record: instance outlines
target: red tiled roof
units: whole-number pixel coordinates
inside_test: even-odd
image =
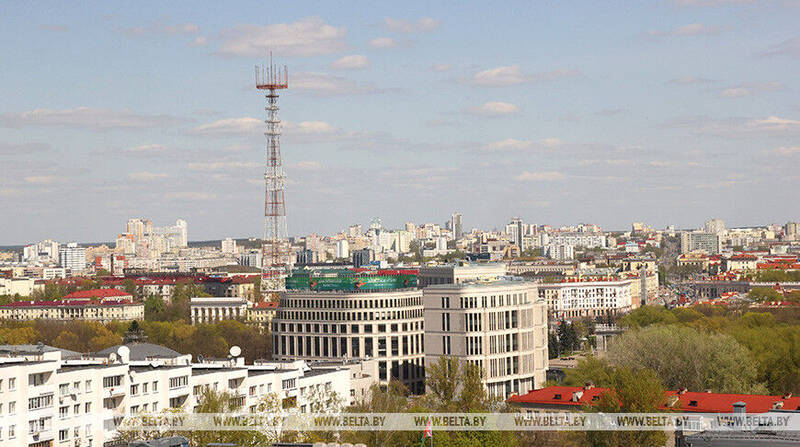
[[[670,410],[688,412],[719,413],[731,413],[735,402],[745,402],[747,413],[761,413],[769,411],[778,402],[782,402],[782,409],[793,410],[800,409],[800,397],[771,395],[729,394],[718,393],[665,391],[666,402],[659,409],[664,410]],[[609,390],[608,388],[567,386],[552,386],[545,388],[531,391],[524,395],[516,395],[509,398],[509,402],[521,404],[568,406],[572,407],[587,404],[591,405],[603,393]],[[573,400],[573,396],[580,396],[577,400]]]
[[[278,303],[276,302],[269,302],[265,301],[265,302],[258,303],[252,307],[255,309],[278,308]]]
[[[126,297],[130,298],[133,297],[129,293],[115,289],[91,289],[93,290],[77,291],[69,294],[64,297],[64,299],[98,298],[121,297]]]

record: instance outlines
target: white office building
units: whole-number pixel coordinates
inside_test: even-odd
[[[483,281],[492,281],[500,278],[506,275],[506,264],[493,262],[489,263],[477,263],[459,262],[461,263],[435,266],[424,266],[419,269],[418,280],[419,286],[423,288],[430,285],[443,284],[459,284],[463,282],[474,281],[478,280]]]
[[[548,364],[547,325],[546,305],[538,296],[536,283],[518,280],[503,280],[485,283],[469,283],[434,285],[424,289],[425,317],[425,364],[428,368],[443,356],[453,356],[477,366],[481,369],[484,383],[490,395],[504,399],[513,393],[524,394],[543,385]]]
[[[385,384],[390,378],[404,382],[413,393],[422,393],[424,376],[422,291],[414,288],[380,291],[287,291],[282,295],[278,310],[272,322],[274,358],[281,360],[305,360],[311,362],[325,362],[345,358],[378,360],[378,379]]]

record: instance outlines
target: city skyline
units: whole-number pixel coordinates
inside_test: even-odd
[[[368,11],[342,5],[302,5],[281,11],[259,3],[193,9],[159,4],[122,14],[104,3],[83,9],[60,5],[35,9],[23,4],[6,5],[0,45],[8,61],[6,82],[0,86],[0,207],[16,217],[3,223],[0,245],[19,245],[45,239],[88,242],[112,241],[123,220],[141,214],[161,223],[183,218],[192,224],[191,240],[260,236],[263,219],[263,100],[253,89],[252,66],[264,61],[268,48],[296,74],[281,101],[289,235],[329,234],[381,215],[387,227],[400,228],[405,221],[444,223],[455,210],[464,214],[464,228],[499,228],[515,215],[529,222],[557,225],[591,222],[610,230],[627,229],[631,221],[689,229],[716,215],[731,226],[782,223],[797,218],[787,209],[800,182],[794,169],[799,161],[800,109],[795,77],[800,56],[794,19],[798,2],[715,2],[682,0],[624,7],[627,15],[610,15],[608,5],[584,4],[578,12],[563,5],[512,4],[505,10],[474,2],[455,10],[441,5],[375,5]]]

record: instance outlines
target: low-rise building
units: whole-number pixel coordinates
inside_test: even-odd
[[[98,289],[96,290],[75,292],[57,301],[19,301],[0,306],[0,319],[17,320],[25,321],[42,319],[47,320],[83,320],[98,321],[104,323],[116,320],[125,321],[142,320],[144,316],[144,304],[134,302],[129,294],[112,289]]]
[[[548,361],[547,330],[547,316],[545,302],[538,297],[536,283],[519,280],[504,280],[485,283],[435,284],[424,289],[425,319],[425,361],[426,367],[436,363],[443,356],[453,356],[479,367],[482,373],[482,379],[490,396],[505,398],[514,393],[525,393],[544,384]]]
[[[550,316],[555,319],[594,318],[625,313],[632,309],[631,292],[632,280],[619,280],[615,279],[603,280],[568,280],[564,282],[539,284],[538,289],[539,297],[546,302]]]
[[[190,300],[190,310],[191,320],[193,324],[218,322],[224,320],[246,320],[248,311],[248,299],[240,297],[192,297]]]

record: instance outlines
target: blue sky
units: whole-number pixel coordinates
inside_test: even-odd
[[[290,234],[329,233],[376,216],[395,228],[406,222],[443,222],[455,210],[463,212],[465,227],[497,228],[517,214],[530,222],[555,224],[594,222],[608,229],[626,229],[632,221],[692,228],[711,216],[723,218],[732,226],[798,220],[797,193],[800,186],[800,99],[797,76],[800,65],[800,3],[789,0],[667,0],[648,2],[258,2],[138,2],[135,8],[123,3],[6,2],[0,8],[0,45],[4,81],[0,86],[0,244],[19,244],[46,238],[85,241],[112,240],[129,217],[146,216],[159,226],[183,217],[190,223],[190,239],[257,236],[263,226],[263,98],[253,88],[253,65],[262,62],[269,48],[290,70],[291,88],[280,97]]]

